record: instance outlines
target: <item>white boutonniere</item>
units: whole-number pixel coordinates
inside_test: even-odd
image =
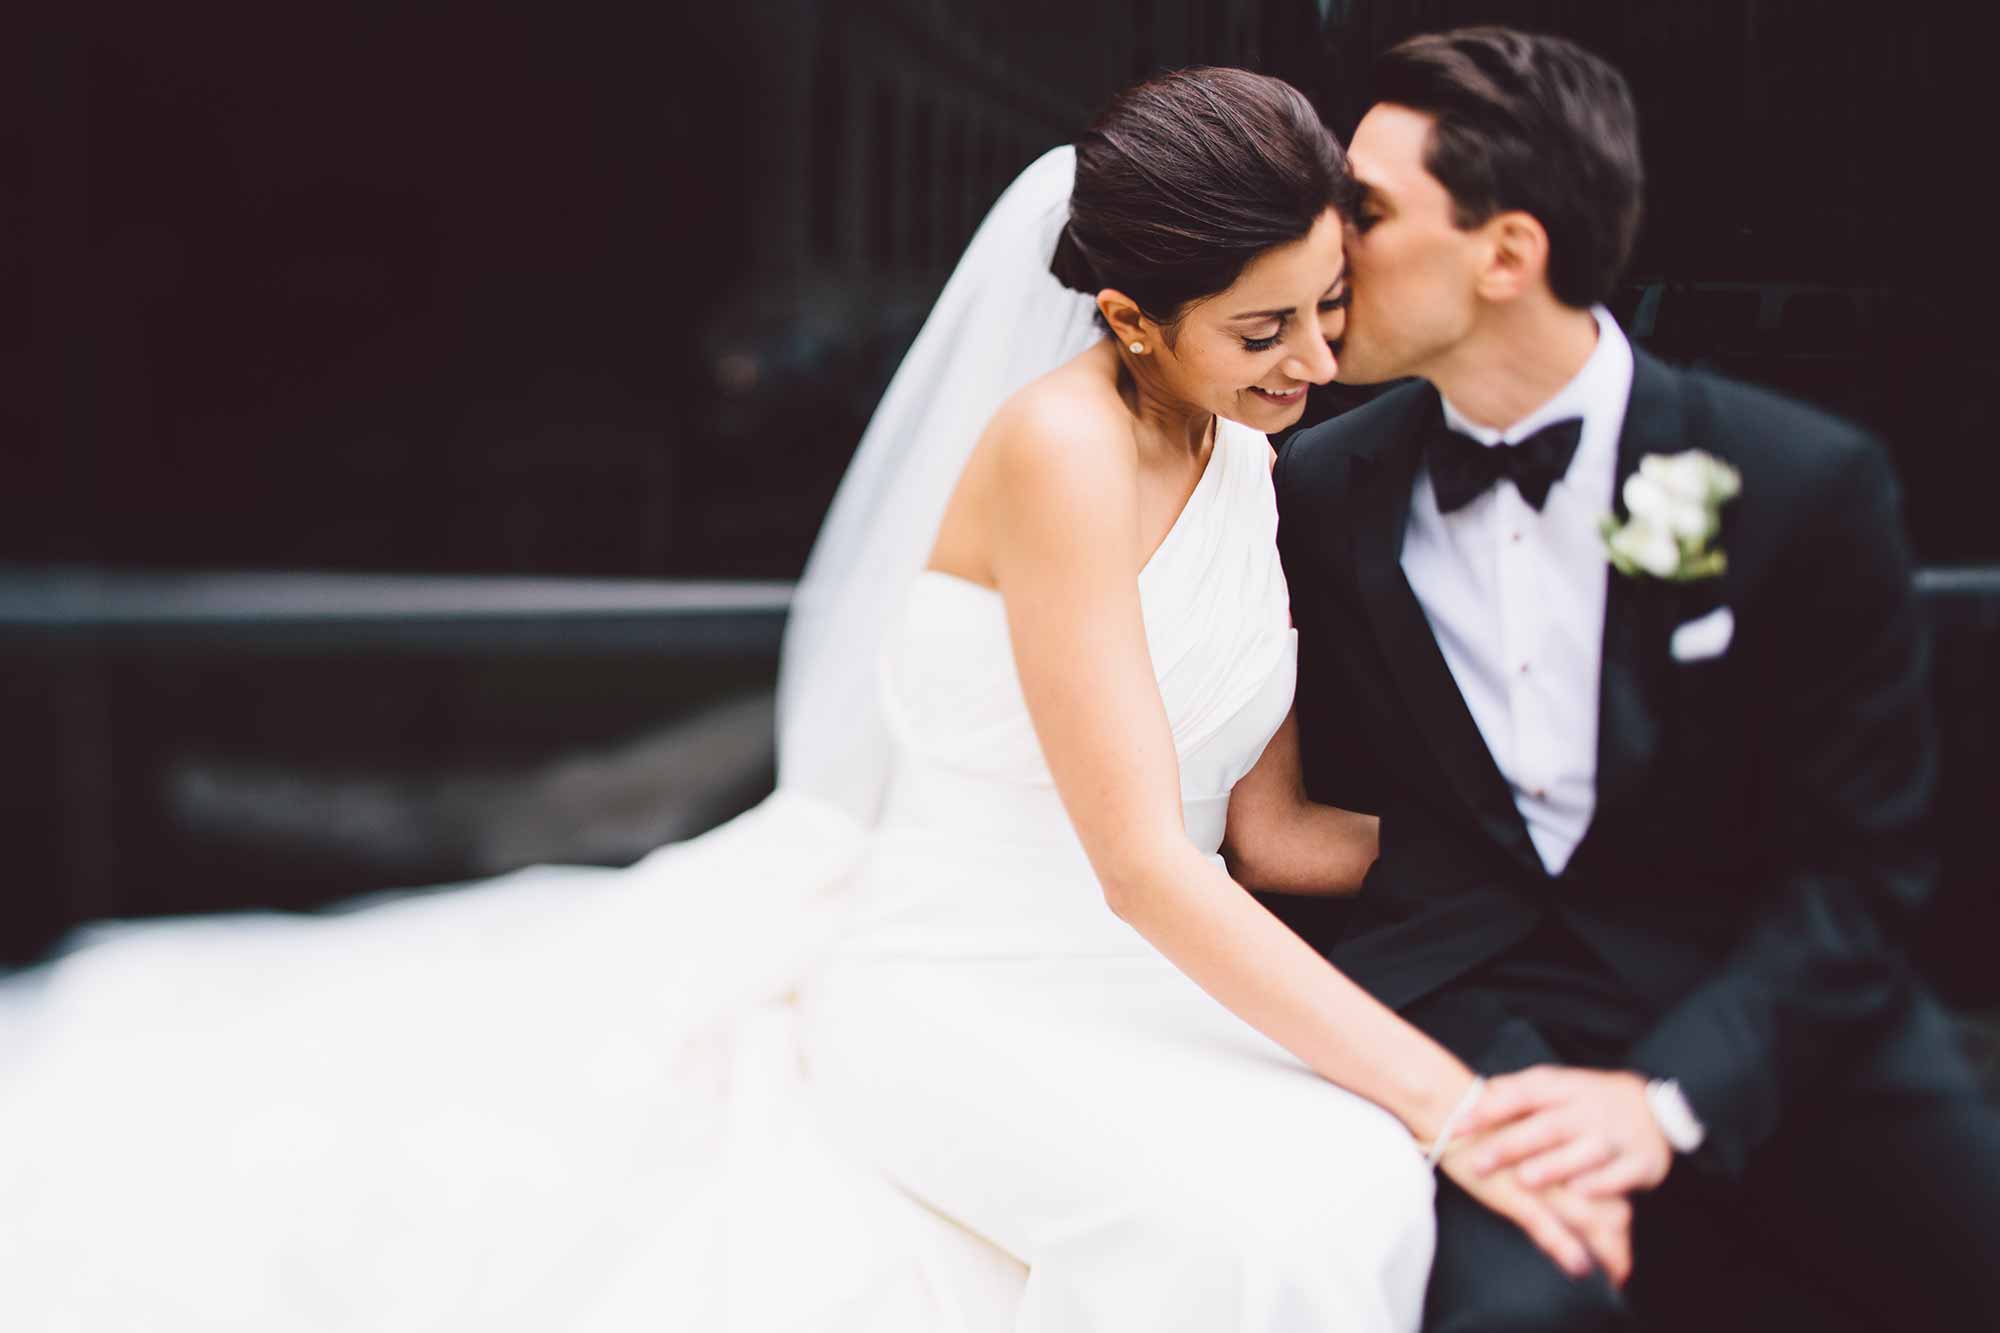
[[[1647,455],[1621,491],[1629,517],[1623,524],[1608,514],[1599,523],[1610,563],[1620,572],[1632,576],[1646,575],[1669,581],[1689,581],[1720,576],[1726,568],[1725,552],[1709,546],[1719,532],[1721,507],[1741,493],[1740,471],[1705,452],[1693,450],[1673,455]]]

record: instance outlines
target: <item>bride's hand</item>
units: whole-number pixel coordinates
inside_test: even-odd
[[[1591,1197],[1562,1184],[1537,1190],[1524,1186],[1510,1169],[1483,1174],[1473,1168],[1479,1146],[1493,1131],[1453,1139],[1438,1168],[1478,1202],[1515,1224],[1566,1273],[1577,1279],[1587,1276],[1593,1266],[1603,1269],[1614,1286],[1622,1287],[1631,1273],[1631,1204],[1621,1196]]]

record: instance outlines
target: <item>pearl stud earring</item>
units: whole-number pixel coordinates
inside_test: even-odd
[[[1135,354],[1144,354],[1145,350],[1145,345],[1140,341],[1135,340],[1128,345],[1130,351]]]

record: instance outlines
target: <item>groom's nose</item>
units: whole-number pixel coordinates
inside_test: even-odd
[[[1316,384],[1326,384],[1333,379],[1337,369],[1337,361],[1332,347],[1316,327],[1309,326],[1298,331],[1300,342],[1281,368],[1290,376]]]

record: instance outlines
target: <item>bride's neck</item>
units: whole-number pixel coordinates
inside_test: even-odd
[[[1198,458],[1204,457],[1211,440],[1216,419],[1214,414],[1202,411],[1144,410],[1143,405],[1138,415],[1139,436],[1146,444],[1156,446],[1165,454]]]
[[[1120,392],[1135,419],[1139,439],[1145,445],[1158,448],[1162,453],[1202,458],[1212,437],[1215,420],[1214,413],[1187,404],[1174,401],[1134,377],[1120,375]]]

